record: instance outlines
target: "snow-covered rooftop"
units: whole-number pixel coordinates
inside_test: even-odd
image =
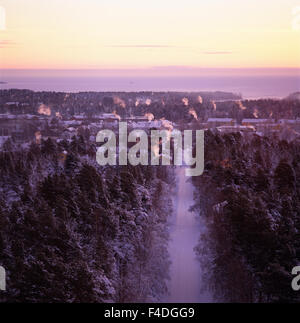
[[[300,123],[300,119],[281,119],[280,118],[279,123],[283,124],[287,123],[288,124],[295,124]]]
[[[242,123],[273,123],[276,121],[273,119],[257,119],[253,118],[255,119],[244,119],[243,118]]]
[[[232,118],[208,118],[207,122],[209,123],[218,122],[231,122],[236,121]]]

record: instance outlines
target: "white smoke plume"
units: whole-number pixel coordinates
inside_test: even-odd
[[[241,100],[235,102],[237,103],[239,109],[242,110],[246,110],[247,108],[243,105]]]
[[[197,113],[194,108],[190,108],[189,110],[189,114],[193,116],[195,120],[198,120],[198,116]]]
[[[171,136],[173,128],[173,126],[171,122],[163,118],[159,120],[162,122],[162,128],[166,128],[165,129],[167,132],[167,141],[169,141],[171,140]],[[161,138],[160,141],[156,144],[154,145],[152,149],[153,149],[153,152],[157,158],[160,154],[159,155],[160,145],[162,142]]]
[[[188,98],[183,98],[182,101],[185,106],[188,106],[189,104],[189,102]]]
[[[154,120],[154,115],[151,113],[147,113],[143,116],[147,117],[149,122],[153,120]]]
[[[214,111],[218,110],[217,109],[217,107],[215,101],[212,100],[211,103]]]
[[[43,115],[50,116],[51,116],[51,108],[45,105],[46,104],[41,104],[38,109],[38,113]]]
[[[259,112],[255,107],[253,114],[253,115],[255,118],[259,118]]]

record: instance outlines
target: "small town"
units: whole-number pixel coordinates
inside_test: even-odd
[[[266,108],[260,110],[259,102],[255,102],[254,108],[247,108],[247,104],[252,106],[254,102],[244,102],[240,99],[236,100],[234,94],[226,93],[219,93],[192,94],[188,93],[150,93],[146,94],[134,93],[80,93],[76,94],[64,93],[37,93],[19,90],[12,90],[8,91],[2,90],[0,110],[0,143],[2,144],[10,137],[14,143],[20,144],[32,141],[40,142],[42,139],[69,140],[74,136],[84,135],[86,139],[95,142],[95,137],[100,129],[117,129],[119,121],[127,122],[129,129],[171,129],[176,128],[180,129],[184,127],[201,130],[211,129],[224,133],[238,132],[245,133],[254,133],[261,136],[277,133],[284,139],[289,140],[300,136],[300,117],[296,114],[284,118],[280,113],[274,118],[270,112],[270,118],[266,118]],[[287,106],[300,104],[298,100],[290,101],[267,100],[263,105],[269,104],[268,109],[280,104]],[[6,101],[5,98],[17,98],[21,101]],[[169,110],[166,116],[161,113],[166,106]],[[183,118],[178,116],[176,112],[184,112]],[[218,97],[218,103],[213,99]],[[38,99],[44,100],[38,103]]]

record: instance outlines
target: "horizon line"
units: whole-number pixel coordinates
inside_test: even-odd
[[[145,70],[149,70],[153,71],[161,69],[178,70],[178,69],[185,70],[183,69],[192,70],[250,70],[289,70],[293,69],[296,70],[300,70],[300,66],[294,66],[266,67],[261,66],[255,67],[204,67],[187,65],[181,66],[183,65],[174,65],[174,66],[163,65],[161,66],[156,66],[134,67],[94,67],[80,68],[76,67],[72,68],[68,67],[64,68],[58,67],[53,68],[41,67],[24,67],[4,68],[0,67],[0,70],[37,70],[54,71],[58,70],[65,71],[86,71],[84,70],[90,71],[94,70],[115,71],[138,70],[136,71]]]

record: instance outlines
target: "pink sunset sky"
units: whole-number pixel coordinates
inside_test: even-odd
[[[272,73],[273,68],[281,68],[283,74],[297,73],[300,63],[300,17],[300,0],[266,0],[262,1],[218,0],[203,1],[195,0],[180,1],[176,0],[154,0],[150,1],[138,0],[25,0],[1,0],[0,5],[3,13],[0,34],[0,69],[36,69],[57,70],[64,69],[85,70],[89,74],[95,69],[105,70],[107,74],[147,74],[151,75],[170,74],[196,75],[205,73],[212,74],[229,69],[233,73],[242,73],[246,71],[253,73]]]

